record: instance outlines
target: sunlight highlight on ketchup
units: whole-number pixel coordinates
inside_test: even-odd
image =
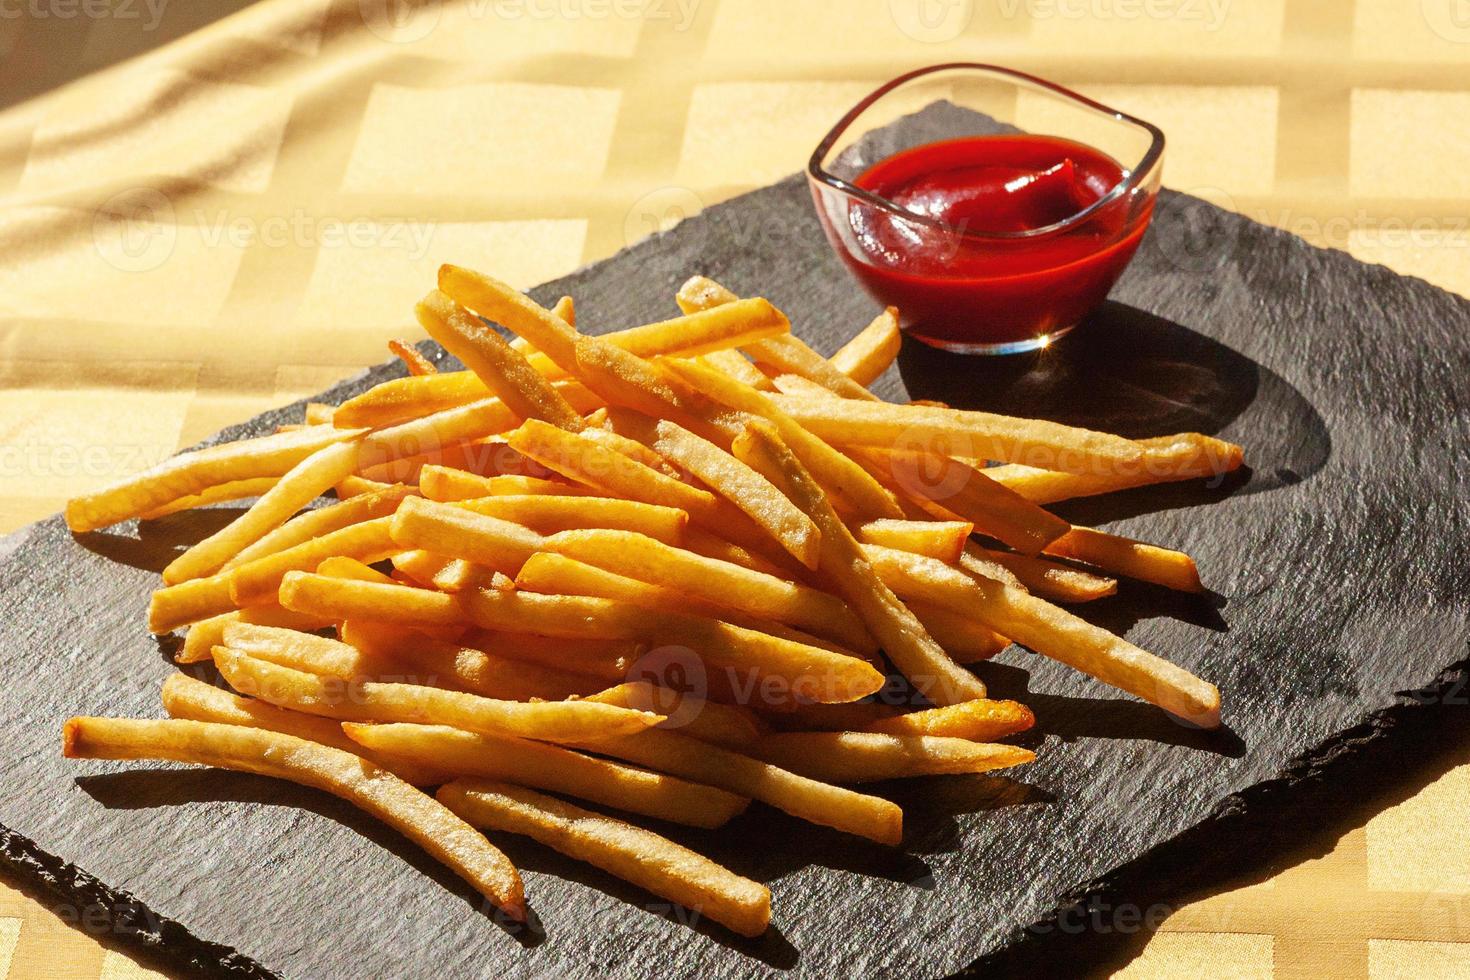
[[[1134,253],[1148,222],[1151,205],[1133,209],[1126,194],[1081,222],[1054,232],[1026,238],[986,238],[981,236],[1031,231],[1066,221],[1095,203],[1126,177],[1123,167],[1102,152],[1083,144],[1053,137],[1009,135],[965,138],[922,145],[884,159],[858,177],[854,183],[906,210],[946,223],[943,230],[857,201],[849,207],[850,235],[844,257],[863,285],[880,302],[900,308],[906,330],[940,346],[997,345],[1032,339],[1072,326],[1103,299]]]

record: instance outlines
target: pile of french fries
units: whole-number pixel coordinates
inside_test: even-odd
[[[255,499],[235,520],[174,558],[149,606],[153,633],[189,628],[176,659],[200,667],[168,677],[161,692],[169,720],[72,718],[63,729],[67,757],[176,760],[280,777],[340,795],[412,838],[516,921],[527,915],[519,873],[481,831],[527,835],[746,935],[760,935],[771,919],[769,890],[633,821],[719,828],[757,800],[804,820],[894,846],[902,839],[901,808],[851,785],[900,777],[993,771],[1032,761],[1033,752],[1001,740],[1032,727],[1033,714],[1018,702],[992,699],[971,667],[1014,641],[1204,728],[1220,724],[1215,686],[1062,608],[1116,592],[1118,576],[1200,592],[1195,563],[1185,554],[1068,523],[1041,505],[1164,481],[1215,477],[1241,465],[1241,448],[1195,433],[1138,441],[1046,422],[924,404],[885,404],[867,390],[899,350],[897,311],[887,310],[828,360],[797,339],[780,310],[695,276],[677,294],[681,317],[594,336],[578,332],[570,298],[547,310],[492,277],[448,265],[416,311],[423,328],[468,369],[441,373],[411,345],[392,343],[409,372],[267,436],[198,450],[69,503],[65,517],[75,533],[224,501]]]

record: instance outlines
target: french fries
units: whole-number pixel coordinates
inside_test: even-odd
[[[822,534],[822,558],[819,569],[831,578],[837,590],[848,601],[894,663],[923,695],[940,705],[986,697],[986,686],[975,676],[954,662],[883,582],[812,477],[771,427],[753,422],[736,441],[733,451],[778,485],[813,518]]]
[[[536,371],[521,352],[516,350],[493,329],[467,313],[441,292],[434,290],[415,308],[420,323],[430,335],[471,369],[489,391],[500,398],[515,414],[524,419],[539,419],[573,432],[585,427],[581,416],[545,377]]]
[[[325,446],[297,464],[247,510],[224,528],[190,548],[168,565],[163,572],[164,583],[172,584],[202,577],[216,572],[231,558],[286,522],[298,511],[357,470],[359,446],[354,440]]]
[[[348,740],[363,749],[427,765],[443,767],[460,775],[512,781],[519,784],[569,795],[613,808],[686,825],[713,829],[721,826],[745,810],[750,800],[717,788],[579,753],[556,745],[510,736],[472,732],[444,725],[394,723],[384,724],[345,723],[340,727]]]
[[[543,549],[643,581],[662,585],[711,602],[788,624],[825,637],[856,651],[873,652],[877,649],[862,622],[837,598],[818,589],[669,546],[641,535],[615,531],[587,530],[562,532],[547,539]]]
[[[682,482],[610,449],[536,420],[529,420],[509,436],[510,444],[519,451],[557,473],[610,495],[683,510],[692,517],[709,517],[715,514],[715,497],[708,492]]]
[[[633,681],[587,696],[587,700],[657,713],[666,717],[657,727],[678,730],[689,736],[737,750],[756,744],[760,734],[759,726],[750,710],[713,701],[644,681]]]
[[[1012,464],[990,468],[986,473],[992,480],[1007,486],[1034,503],[1043,504],[1113,492],[1154,484],[1199,479],[1218,479],[1242,466],[1243,452],[1240,446],[1197,433],[1182,434],[1139,440],[1142,456],[1128,464],[1119,463],[1095,472],[1058,472],[1059,467]]]
[[[656,422],[636,413],[620,412],[609,417],[617,429],[626,430],[668,459],[677,463],[741,510],[806,568],[816,568],[820,536],[814,524],[769,482],[720,447],[667,420]]]
[[[472,731],[528,737],[546,741],[569,742],[611,732],[629,734],[657,724],[663,716],[594,702],[576,701],[546,702],[513,702],[418,685],[369,681],[344,684],[266,661],[220,646],[214,653],[215,666],[236,691],[285,708],[347,721],[390,721],[409,722],[436,721]]]
[[[829,359],[832,366],[859,384],[867,386],[881,376],[897,357],[901,347],[898,309],[889,306]]]
[[[340,724],[329,719],[279,708],[264,702],[239,696],[181,673],[174,673],[165,680],[162,690],[163,705],[170,718],[244,726],[278,732],[362,756],[374,765],[392,773],[412,785],[421,787],[439,785],[450,780],[443,772],[432,767],[372,750],[356,743],[346,736]]]
[[[518,524],[544,535],[575,529],[596,528],[634,532],[670,545],[682,541],[689,514],[676,508],[617,498],[577,495],[531,494],[506,494],[462,501],[460,505],[474,513]]]
[[[1221,725],[1219,690],[1182,668],[1052,604],[1095,600],[1142,581],[1186,592],[1204,591],[1189,555],[1069,522],[1044,508],[1051,502],[1174,480],[1217,478],[1242,464],[1241,447],[1194,432],[1142,440],[934,403],[888,404],[866,390],[899,353],[899,311],[888,308],[828,361],[794,335],[782,311],[696,275],[676,295],[682,316],[608,333],[578,329],[569,296],[548,311],[500,280],[450,264],[415,311],[424,329],[468,369],[448,372],[403,340],[388,345],[408,371],[334,407],[316,402],[274,435],[193,451],[68,504],[67,523],[78,533],[230,500],[256,499],[232,522],[175,557],[149,604],[149,628],[158,634],[188,625],[178,662],[212,662],[230,691],[176,673],[162,685],[168,721],[73,719],[62,732],[67,756],[187,760],[283,777],[338,793],[404,831],[515,917],[526,915],[518,872],[470,824],[530,836],[750,936],[769,926],[769,891],[658,835],[540,792],[706,830],[748,834],[730,823],[752,800],[885,845],[901,842],[904,813],[894,803],[838,785],[949,773],[983,773],[1031,762],[1030,749],[998,742],[1038,724],[1025,704],[987,698],[984,682],[966,667],[1020,644],[1206,729]],[[441,805],[412,786],[439,786]]]
[[[582,744],[585,750],[626,760],[761,801],[807,821],[862,836],[881,843],[896,845],[902,837],[902,811],[891,802],[804,777],[759,760],[670,731],[650,729],[631,736],[608,737]]]
[[[981,743],[955,737],[864,732],[795,732],[764,736],[754,751],[761,758],[787,770],[829,783],[857,783],[916,776],[967,773],[981,773],[1028,763],[1036,758],[1031,751],[1011,745]]]
[[[884,678],[866,660],[700,616],[667,612],[652,618],[645,606],[607,599],[486,589],[469,592],[458,599],[475,623],[487,629],[512,632],[538,632],[566,638],[641,640],[649,643],[684,646],[709,669],[747,678],[753,690],[783,702],[795,697],[824,702],[855,701],[880,689]]]
[[[179,499],[202,494],[211,487],[261,477],[281,477],[312,454],[332,444],[362,436],[361,430],[313,426],[254,439],[218,445],[178,455],[158,466],[126,478],[109,487],[71,499],[64,512],[67,525],[74,532],[92,531],[155,511]]]
[[[1070,531],[1047,546],[1045,553],[1087,562],[1101,569],[1184,592],[1199,593],[1204,591],[1195,562],[1189,555],[1089,528],[1074,526]]]
[[[880,402],[805,398],[777,394],[768,396],[777,408],[815,435],[838,444],[919,450],[946,456],[963,456],[1021,463],[1069,473],[1105,473],[1140,461],[1144,454],[1137,444],[1121,437],[1045,421],[919,405],[898,406]]]
[[[68,758],[116,759],[158,759],[218,767],[283,779],[329,792],[355,805],[399,831],[459,875],[516,922],[526,920],[522,881],[512,863],[470,826],[432,798],[357,755],[278,731],[198,721],[77,718],[67,721],[63,730],[63,754]]]
[[[462,779],[439,789],[438,800],[475,826],[527,835],[565,854],[594,865],[659,896],[681,904],[745,936],[758,936],[768,928],[770,916],[770,896],[768,888],[735,874],[695,852],[641,828],[511,785]]]

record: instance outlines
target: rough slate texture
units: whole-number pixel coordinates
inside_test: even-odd
[[[1179,195],[1165,194],[1150,236],[1108,306],[1075,335],[1038,357],[989,361],[957,358],[909,345],[878,391],[1039,415],[1140,436],[1194,428],[1244,443],[1252,471],[1223,485],[1144,489],[1072,506],[1067,516],[1191,551],[1218,598],[1193,600],[1136,584],[1083,612],[1219,684],[1227,729],[1207,736],[1037,657],[1012,649],[982,671],[999,695],[1023,697],[1037,711],[1039,761],[1010,780],[954,777],[881,788],[907,808],[906,846],[892,851],[756,807],[721,834],[674,829],[668,833],[772,887],[776,925],[762,941],[741,940],[521,839],[496,838],[524,870],[540,933],[501,928],[467,889],[398,838],[334,799],[256,777],[149,765],[63,762],[59,726],[72,713],[155,715],[170,646],[146,634],[145,600],[171,550],[218,525],[230,512],[189,515],[72,538],[55,518],[0,544],[0,628],[8,761],[0,781],[0,849],[9,863],[81,905],[97,900],[118,912],[117,932],[164,944],[171,961],[261,976],[746,976],[771,969],[804,976],[943,975],[974,964],[1012,971],[1040,969],[1104,939],[1045,924],[1062,902],[1153,901],[1251,864],[1265,834],[1368,748],[1401,767],[1413,742],[1434,738],[1425,699],[1400,692],[1464,685],[1469,587],[1465,514],[1470,303]],[[795,178],[727,203],[609,260],[534,291],[543,302],[574,293],[581,323],[608,330],[670,315],[674,288],[695,270],[775,301],[816,348],[831,352],[874,313],[823,242],[802,180]],[[399,372],[380,367],[325,394],[335,401]],[[229,437],[259,433],[299,412],[299,404],[228,431]]]

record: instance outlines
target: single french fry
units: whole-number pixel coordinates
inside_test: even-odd
[[[334,412],[333,424],[340,427],[381,427],[394,425],[422,416],[441,412],[488,398],[490,394],[481,381],[469,371],[458,371],[391,379],[343,402]]]
[[[649,729],[635,735],[608,737],[582,743],[581,748],[724,789],[766,803],[804,820],[868,838],[880,843],[896,845],[902,837],[902,809],[889,801],[816,781],[742,754],[670,731]]]
[[[450,594],[455,594],[472,589],[493,587],[496,577],[504,573],[462,559],[454,559],[432,578],[433,587]]]
[[[457,597],[476,624],[488,629],[584,639],[641,640],[650,644],[686,646],[708,671],[718,671],[751,682],[748,696],[784,700],[799,698],[827,702],[852,701],[872,693],[882,686],[883,676],[862,659],[699,616],[666,612],[652,618],[645,607],[630,603],[591,597],[541,595],[519,591],[477,590]],[[759,681],[770,678],[763,690]]]
[[[400,484],[380,491],[368,493],[302,513],[243,549],[221,567],[227,571],[259,558],[278,553],[342,528],[368,520],[391,515],[397,508],[399,502],[412,491]]]
[[[790,373],[806,378],[842,398],[867,401],[878,401],[877,397],[861,384],[831,365],[827,360],[793,335],[785,335],[756,342],[743,348],[758,364],[778,373]]]
[[[881,519],[860,524],[855,530],[855,536],[862,543],[879,545],[925,555],[949,562],[957,562],[963,554],[974,525],[967,521],[928,521]]]
[[[967,550],[961,558],[962,568],[919,554],[872,544],[863,544],[862,551],[888,587],[906,601],[915,597],[923,598],[923,589],[913,584],[920,579],[944,579],[967,574],[982,576],[1025,591],[1025,587],[1010,569],[991,560],[977,551]]]
[[[651,468],[677,478],[681,475],[662,455],[649,446],[602,425],[590,425],[580,433],[584,438],[629,457]],[[606,420],[608,410],[604,408],[593,414],[600,415]]]
[[[737,380],[758,390],[767,391],[777,390],[772,380],[737,350],[722,350],[703,355],[696,360],[710,368],[724,373]]]
[[[380,627],[366,634],[344,634],[344,640],[381,663],[393,664],[401,674],[395,679],[511,701],[556,700],[591,694],[604,688],[607,674],[619,675],[626,670],[626,662],[620,669],[616,658],[604,656],[605,669],[580,670],[585,665],[559,658],[554,666],[552,660],[516,659],[484,649],[486,638],[475,638],[476,645],[469,642],[450,642],[421,635],[385,634]],[[502,648],[511,644],[502,640]]]
[[[1039,504],[1096,495],[1149,485],[1198,479],[1218,479],[1242,466],[1243,452],[1240,446],[1197,433],[1181,434],[1138,440],[1143,456],[1127,464],[1119,463],[1095,472],[1081,473],[1058,472],[1055,466],[1045,468],[1016,464],[993,467],[985,471],[991,479],[1012,489],[1025,498]]]
[[[860,656],[877,667],[876,648],[869,637],[865,641],[869,649],[854,650],[771,619],[751,615],[739,609],[717,604],[667,586],[654,584],[603,569],[557,553],[546,552],[531,556],[515,579],[516,587],[530,592],[551,595],[589,596],[622,601],[664,613],[689,614],[719,620],[747,629],[848,656]]]
[[[1204,591],[1194,560],[1187,554],[1089,528],[1074,526],[1069,532],[1047,546],[1046,553],[1089,563],[1103,570],[1184,592],[1199,593]]]
[[[287,522],[298,511],[357,470],[359,446],[356,441],[343,441],[324,447],[298,463],[248,509],[228,525],[191,547],[172,561],[163,571],[164,583],[175,584],[215,573],[232,557]]]
[[[436,554],[426,550],[417,549],[398,553],[392,556],[391,561],[395,571],[400,577],[396,580],[390,576],[388,584],[393,584],[406,578],[410,583],[427,588],[435,588],[435,579],[453,564],[456,559]]]
[[[369,564],[389,557],[399,549],[390,536],[392,517],[380,517],[352,524],[239,566],[227,574],[230,592],[235,604],[241,607],[275,602],[282,582],[286,574],[293,571],[314,571],[321,562],[331,557],[348,556]]]
[[[348,722],[341,726],[347,737],[367,748],[467,776],[509,780],[521,785],[562,793],[614,808],[692,826],[718,828],[746,809],[749,800],[716,788],[590,756],[555,745],[510,736],[471,732],[441,725],[403,724],[364,724]]]
[[[820,569],[849,604],[897,668],[924,695],[939,706],[986,696],[985,684],[967,670],[955,663],[886,585],[811,476],[768,424],[754,423],[735,441],[734,452],[768,477],[812,517],[822,534],[822,558]]]
[[[989,477],[986,471],[943,455],[905,450],[883,450],[851,446],[848,453],[886,486],[895,489],[932,518],[942,520],[959,519],[971,522],[976,528],[1024,554],[1034,554],[1065,533],[1070,524]]]
[[[65,518],[69,529],[76,533],[94,530],[154,511],[182,498],[202,494],[211,487],[262,477],[281,477],[310,455],[332,444],[362,436],[361,430],[314,426],[283,433],[218,445],[181,454],[151,468],[125,478],[105,488],[77,496],[66,503]]]
[[[704,556],[783,578],[789,574],[787,569],[750,549],[735,543],[705,528],[691,524],[686,528],[682,545],[687,550]]]
[[[529,420],[508,437],[512,446],[548,468],[566,477],[612,495],[683,510],[692,517],[705,517],[715,513],[716,499],[707,491],[696,488],[595,443],[536,420]]]
[[[930,634],[957,663],[966,665],[990,659],[1008,646],[1010,641],[972,618],[949,608],[909,597],[904,601]]]
[[[153,591],[149,606],[149,631],[155,634],[164,634],[184,626],[225,614],[235,609],[239,605],[231,596],[231,574],[221,573],[180,583]]]
[[[1117,594],[1118,585],[1116,579],[1041,558],[982,548],[977,545],[970,545],[971,554],[976,558],[996,563],[1010,570],[1031,593],[1054,602],[1078,603],[1091,601]],[[962,557],[960,564],[965,567],[965,561]]]
[[[806,430],[777,407],[771,396],[739,383],[725,375],[693,362],[668,359],[662,362],[673,372],[727,406],[769,421],[838,507],[860,520],[904,517],[895,497],[861,466]]]
[[[244,608],[198,621],[189,626],[183,646],[175,658],[176,663],[187,664],[211,660],[213,647],[222,644],[224,629],[233,622],[278,627],[309,632],[332,625],[330,620],[294,612],[274,603]]]
[[[422,588],[345,580],[299,571],[290,571],[284,575],[279,591],[280,603],[289,609],[338,621],[355,618],[413,627],[441,627],[463,625],[467,618],[454,597]]]
[[[426,465],[420,472],[420,490],[426,498],[442,502],[451,502],[503,495],[591,495],[596,492],[584,487],[565,482],[522,476],[502,475],[490,477],[435,465]]]
[[[867,629],[839,598],[816,589],[730,563],[721,562],[629,532],[584,530],[563,532],[546,539],[543,548],[629,577],[667,587],[755,616],[775,620],[827,638],[855,651],[872,652],[877,649]]]
[[[682,467],[743,512],[804,567],[815,568],[820,541],[815,525],[767,480],[718,446],[667,420],[656,421],[638,413],[621,411],[608,415],[616,429],[626,432]]]
[[[510,860],[486,841],[483,836],[441,804],[404,781],[355,754],[276,731],[199,721],[72,718],[63,727],[63,753],[67,758],[158,759],[211,766],[279,778],[329,792],[353,804],[397,830],[461,876],[512,919],[526,920],[521,880]]]
[[[519,524],[478,513],[464,507],[417,498],[408,498],[401,503],[390,527],[394,542],[406,549],[421,549],[443,556],[464,559],[513,576],[528,557],[545,548],[546,539],[536,532]]]
[[[1035,760],[1034,752],[1013,745],[980,743],[961,738],[939,736],[864,732],[786,732],[764,736],[754,751],[760,758],[793,772],[829,783],[857,783],[916,776],[967,773],[981,773],[1028,763]]]
[[[235,501],[260,496],[267,492],[279,482],[279,477],[270,476],[245,479],[209,487],[196,494],[180,498],[139,516],[142,521],[156,520],[169,515],[218,503]]]
[[[546,535],[568,530],[595,528],[635,532],[668,544],[676,544],[682,540],[689,514],[677,508],[610,497],[540,494],[514,495],[508,494],[465,500],[458,505],[477,514],[514,523]]]
[[[899,310],[889,306],[829,359],[833,367],[861,385],[869,385],[885,372],[898,355],[902,343],[899,325]]]
[[[715,281],[702,275],[694,275],[684,282],[677,291],[675,301],[683,313],[689,314],[718,307],[737,302],[739,298],[737,294]]]
[[[795,397],[780,394],[768,396],[780,410],[817,436],[839,445],[856,445],[925,452],[944,457],[963,456],[1045,466],[1050,469],[1085,474],[1110,472],[1119,466],[1137,463],[1144,453],[1133,440],[1047,421],[928,406]]]
[[[537,418],[572,432],[579,432],[585,426],[581,416],[528,361],[491,327],[466,312],[447,296],[435,289],[416,306],[417,318],[426,331],[476,375],[491,393],[497,396],[521,419]]]
[[[346,721],[432,722],[470,730],[559,742],[599,737],[604,734],[637,732],[660,722],[660,715],[585,701],[515,702],[420,685],[366,681],[343,682],[272,663],[222,646],[214,653],[216,667],[237,692],[286,708]]]
[[[780,373],[769,378],[776,390],[783,394],[810,397],[826,398],[837,397],[836,393],[825,387],[800,375],[792,373]]]
[[[362,496],[381,493],[391,489],[393,484],[377,480],[370,479],[357,475],[353,475],[345,478],[335,486],[334,491],[339,500],[346,500]],[[417,492],[417,488],[413,486],[407,486],[409,492]]]
[[[978,742],[987,742],[1031,729],[1035,722],[1034,713],[1024,705],[1011,700],[976,700],[955,705],[903,713],[875,720],[865,726],[863,730],[896,735],[919,735],[953,737]]]
[[[163,706],[171,718],[235,725],[278,732],[362,756],[374,765],[395,775],[414,786],[435,786],[450,780],[442,769],[377,752],[357,744],[345,735],[340,723],[329,719],[284,709],[256,700],[242,697],[181,673],[174,673],[165,680],[162,690]]]
[[[390,339],[387,343],[390,351],[402,361],[411,376],[419,376],[432,375],[439,373],[436,365],[431,361],[415,346],[404,340],[398,339]]]
[[[631,681],[584,697],[588,700],[651,712],[665,716],[657,727],[679,731],[692,737],[739,751],[753,744],[760,738],[761,732],[753,714],[749,709],[712,701],[646,681]]]
[[[317,675],[351,680],[357,678],[374,679],[389,664],[343,642],[314,634],[279,628],[240,623],[225,625],[221,645],[268,662]]]
[[[697,853],[649,831],[513,785],[467,780],[441,787],[437,798],[472,825],[525,835],[571,857],[593,865],[665,899],[679,903],[743,936],[757,937],[769,927],[770,893],[766,887],[736,874]]]

